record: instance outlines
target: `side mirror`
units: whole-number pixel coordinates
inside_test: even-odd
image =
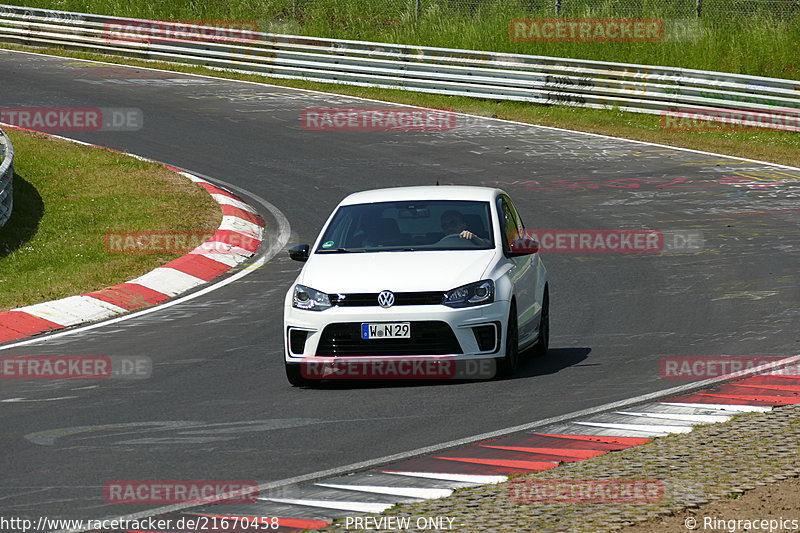
[[[539,243],[534,237],[526,231],[520,233],[515,240],[509,242],[510,256],[530,255],[538,252],[539,248]]]
[[[298,261],[305,262],[309,259],[310,244],[300,244],[289,249],[288,253],[291,259]]]

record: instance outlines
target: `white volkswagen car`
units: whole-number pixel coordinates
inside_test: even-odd
[[[286,376],[292,385],[308,384],[310,377],[302,365],[321,361],[354,362],[369,360],[414,361],[418,359],[446,358],[451,361],[492,361],[501,375],[515,374],[520,352],[530,346],[537,355],[547,352],[549,337],[549,304],[546,270],[538,254],[538,243],[524,237],[522,220],[508,195],[499,189],[460,186],[394,187],[356,193],[345,198],[329,217],[314,245],[301,244],[289,250],[290,257],[306,263],[286,295],[284,311],[284,343]]]

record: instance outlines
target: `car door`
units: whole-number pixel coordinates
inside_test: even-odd
[[[503,236],[504,253],[513,266],[508,275],[514,287],[514,293],[516,297],[520,344],[523,346],[533,341],[538,323],[536,319],[539,308],[536,301],[537,273],[534,262],[536,257],[532,254],[509,257],[510,251],[509,243],[513,241],[524,232],[524,224],[512,202],[507,196],[501,195],[498,199],[498,210]]]

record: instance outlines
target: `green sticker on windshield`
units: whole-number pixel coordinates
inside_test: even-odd
[[[327,241],[321,246],[324,248],[329,248],[333,246],[334,245],[334,241]]]

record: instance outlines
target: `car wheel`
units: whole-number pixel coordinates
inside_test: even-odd
[[[309,380],[308,380],[302,375],[301,368],[301,364],[293,364],[285,363],[285,368],[286,376],[288,380],[292,386],[301,386],[309,384]]]
[[[532,353],[536,356],[543,356],[547,353],[549,346],[549,292],[547,286],[545,288],[540,316],[539,331],[535,345],[533,346]]]
[[[515,302],[511,304],[506,332],[506,345],[505,356],[499,359],[499,370],[498,375],[505,377],[513,376],[517,371],[519,359],[518,332],[518,325]]]

